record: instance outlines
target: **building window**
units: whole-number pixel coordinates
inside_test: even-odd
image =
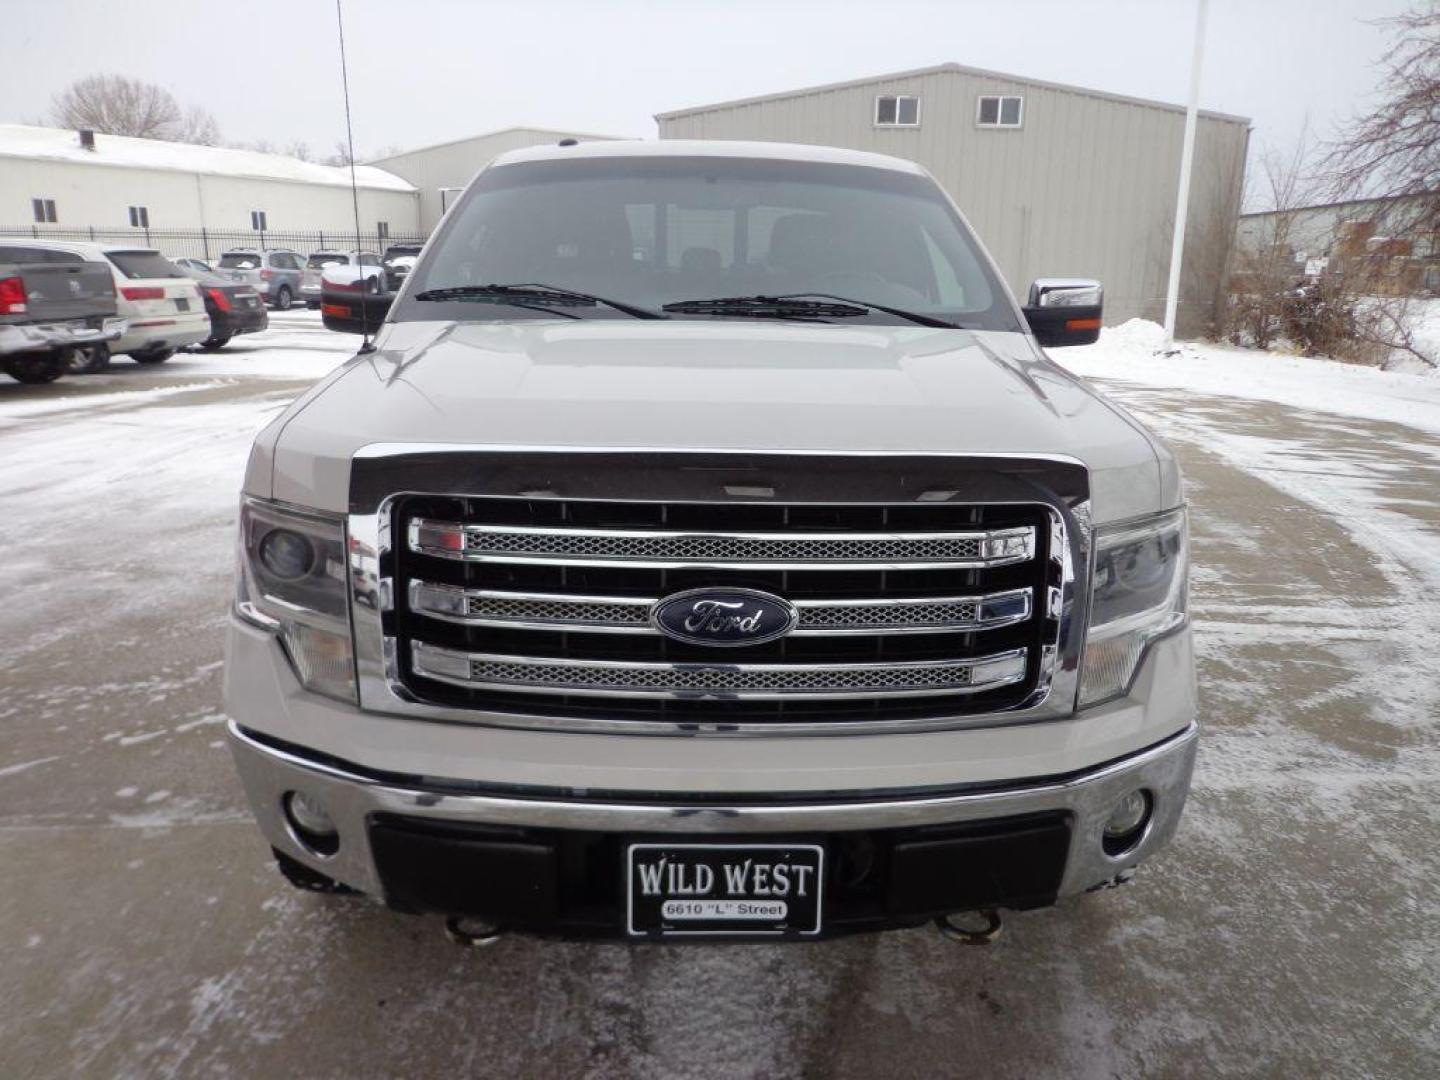
[[[390,236],[388,222],[384,221],[377,221],[377,238],[382,239],[386,239]]]
[[[919,100],[918,96],[898,95],[880,95],[875,100],[875,117],[874,122],[876,126],[919,126]]]
[[[1023,98],[1019,96],[984,95],[978,98],[977,107],[977,126],[982,127],[1007,128],[1018,128],[1022,126],[1023,114]]]
[[[143,206],[132,206],[128,207],[129,217],[131,227],[144,228],[149,228],[148,208]]]
[[[267,223],[266,212],[262,210],[251,210],[251,229],[262,232],[267,230]]]
[[[53,199],[34,198],[31,203],[35,222],[40,223],[57,223],[56,203]]]

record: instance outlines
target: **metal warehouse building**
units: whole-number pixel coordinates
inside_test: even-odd
[[[616,137],[528,127],[514,127],[417,149],[374,161],[371,165],[403,178],[419,190],[420,226],[423,232],[432,231],[440,219],[450,199],[464,189],[476,173],[502,152],[539,145],[552,144],[571,137],[579,141],[606,140]]]
[[[87,229],[104,230],[110,240],[118,229],[133,229],[140,238],[146,231],[192,230],[273,232],[318,231],[353,234],[356,228],[349,169],[315,164],[280,155],[25,125],[0,124],[0,227],[10,231],[21,227],[38,235]],[[418,195],[409,182],[379,169],[361,165],[356,170],[362,233],[413,234],[418,228]]]
[[[908,158],[928,168],[958,202],[1020,298],[1038,276],[1093,276],[1106,284],[1107,323],[1135,317],[1162,319],[1185,117],[1183,107],[949,64],[928,68],[657,114],[661,139],[739,139],[841,146]],[[1249,130],[1247,118],[1202,111],[1199,116],[1178,324],[1182,333],[1200,332],[1213,316],[1231,247],[1241,199]]]

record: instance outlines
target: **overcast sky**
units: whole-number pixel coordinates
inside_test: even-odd
[[[1183,104],[1186,95],[1195,0],[732,0],[527,0],[521,3],[449,0],[344,0],[356,147],[362,159],[387,146],[415,147],[520,124],[652,138],[658,111],[953,61],[973,66]],[[0,121],[40,121],[54,94],[72,80],[93,72],[115,72],[164,84],[185,104],[202,104],[218,118],[225,140],[305,141],[320,157],[344,134],[334,0],[241,0],[235,3],[140,0],[6,0],[0,58],[5,85]],[[1320,136],[1370,99],[1385,35],[1367,21],[1408,8],[1408,0],[1211,0],[1201,106],[1253,118],[1252,146],[1290,147],[1305,123]]]

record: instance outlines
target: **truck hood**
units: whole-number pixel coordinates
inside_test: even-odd
[[[405,322],[385,325],[373,353],[359,355],[299,400],[258,438],[247,475],[247,492],[320,509],[346,511],[351,459],[363,446],[388,443],[488,446],[1004,454],[1044,454],[1076,459],[1091,470],[1092,515],[1098,523],[1166,509],[1179,503],[1179,482],[1172,458],[1130,415],[1048,361],[1029,338],[1020,334],[885,326],[848,327],[767,321],[539,321],[529,322]]]

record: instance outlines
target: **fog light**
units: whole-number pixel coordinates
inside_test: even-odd
[[[338,832],[334,823],[319,801],[313,797],[298,791],[291,791],[285,796],[284,805],[286,814],[298,840],[317,854],[330,855],[338,850],[339,842]]]
[[[1103,831],[1102,844],[1106,853],[1112,856],[1122,854],[1137,843],[1151,814],[1152,799],[1148,791],[1138,789],[1129,793],[1116,805],[1106,822]]]

